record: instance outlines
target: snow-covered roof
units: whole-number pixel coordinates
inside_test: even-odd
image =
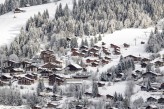
[[[71,63],[71,65],[72,65],[78,69],[82,69],[83,68],[79,65],[75,63]]]
[[[12,78],[13,77],[9,74],[11,73],[4,73],[6,74],[1,74],[4,76],[8,78]]]
[[[152,107],[150,108],[159,108],[155,105],[152,104],[148,106]]]
[[[14,71],[18,71],[19,73],[19,71],[23,72],[24,70],[21,68],[13,68]]]

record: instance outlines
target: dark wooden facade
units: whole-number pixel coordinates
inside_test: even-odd
[[[34,79],[31,79],[27,77],[20,77],[18,81],[18,84],[25,85],[30,85],[34,83]]]
[[[59,85],[63,84],[65,81],[66,80],[62,77],[58,75],[54,74],[53,74],[49,76],[49,85],[53,85],[55,82]]]
[[[82,70],[82,67],[77,64],[70,64],[65,68],[68,70],[74,72]]]
[[[30,66],[26,67],[26,71],[38,72],[36,71],[38,71],[38,67],[34,65],[28,65]]]
[[[42,70],[40,73],[42,77],[48,77],[54,73],[50,70]]]
[[[50,62],[45,64],[41,67],[43,68],[50,69],[48,70],[53,70],[55,68],[59,68],[63,67],[54,63]]]
[[[47,51],[42,51],[40,55],[41,59],[43,59],[44,63],[50,62],[54,62],[52,61],[56,59],[57,58],[53,55],[53,51],[51,50],[45,50]]]
[[[32,63],[27,61],[23,61],[21,62],[22,68],[25,68],[27,67]]]
[[[31,79],[37,80],[37,74],[31,73],[30,74],[26,74],[25,76]]]
[[[142,58],[131,55],[129,55],[124,58],[131,58],[135,61],[140,61],[140,59]]]
[[[129,44],[125,43],[123,44],[125,48],[129,48],[131,46]]]
[[[158,101],[157,99],[153,97],[149,97],[148,99],[147,97],[147,102],[154,103]]]

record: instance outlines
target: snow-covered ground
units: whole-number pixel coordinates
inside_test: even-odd
[[[5,2],[5,0],[0,0],[0,4]]]
[[[127,83],[127,81],[123,81],[125,82],[120,82],[112,84],[111,86],[105,87],[101,87],[99,88],[99,92],[103,95],[108,95],[106,94],[113,95],[114,95],[115,91],[116,92],[123,95],[125,94]],[[140,89],[140,87],[136,85],[134,87],[134,93],[138,92]]]
[[[0,109],[25,109],[25,106],[6,106],[0,105]]]
[[[124,56],[126,56],[130,54],[133,55],[137,56],[141,55],[141,54],[145,56],[149,55],[149,54],[145,52],[145,44],[141,44],[141,41],[145,42],[146,43],[147,43],[149,36],[150,32],[154,30],[154,28],[150,27],[151,28],[143,29],[132,28],[128,29],[121,29],[123,30],[116,31],[112,34],[105,34],[105,36],[104,36],[102,41],[106,43],[109,47],[111,45],[109,44],[114,44],[122,48],[123,48],[123,44],[126,43],[130,45],[130,48],[126,49],[121,49],[121,54]]]
[[[7,13],[1,16],[0,17],[0,29],[1,31],[0,40],[1,38],[0,42],[0,46],[5,45],[3,44],[8,44],[19,34],[21,27],[23,27],[28,19],[32,16],[33,16],[39,12],[41,12],[41,14],[44,10],[48,9],[50,16],[50,18],[53,18],[55,13],[56,7],[60,4],[58,3],[62,3],[63,7],[64,7],[66,3],[68,4],[69,8],[72,8],[72,0],[62,0],[56,3],[54,2],[46,4],[34,6],[22,8],[20,9],[27,11],[24,13],[17,13],[15,14],[12,12]],[[0,0],[0,1],[4,1],[2,0]],[[15,16],[16,18],[13,17]]]

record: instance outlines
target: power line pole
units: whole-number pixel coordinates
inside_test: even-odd
[[[135,47],[136,45],[136,38],[134,39],[135,43]]]

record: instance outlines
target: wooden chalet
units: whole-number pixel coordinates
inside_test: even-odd
[[[101,47],[97,45],[94,45],[93,48],[100,49]]]
[[[50,69],[48,70],[53,70],[55,68],[62,68],[62,66],[56,64],[51,62],[45,64],[41,67],[43,68]]]
[[[101,64],[108,64],[110,62],[108,60],[104,60],[104,58],[101,62],[103,63]]]
[[[160,109],[155,105],[149,105],[144,109]]]
[[[107,55],[111,55],[111,53],[109,51],[105,50],[103,50],[104,54]]]
[[[92,97],[92,93],[87,92],[83,93],[86,95],[84,96]]]
[[[56,56],[53,54],[52,53],[49,57],[49,62],[55,62],[56,60]]]
[[[76,104],[75,109],[84,109],[82,105],[77,105]]]
[[[158,99],[158,103],[160,104],[164,104],[164,97],[163,99],[162,97]]]
[[[135,73],[133,73],[131,74],[134,79],[137,79],[138,75]]]
[[[164,62],[162,61],[157,61],[153,64],[155,64],[155,67],[160,67],[164,66]]]
[[[146,63],[150,62],[150,59],[146,58],[142,58],[141,61],[142,62]]]
[[[80,48],[80,50],[88,50],[88,47],[84,45],[83,44]]]
[[[147,88],[144,86],[139,87],[141,88],[141,91],[147,91]]]
[[[129,55],[124,58],[131,58],[135,61],[138,61],[142,58],[131,55]]]
[[[145,42],[141,41],[141,44],[145,44]]]
[[[86,63],[90,63],[95,62],[95,59],[86,59]]]
[[[148,97],[147,100],[147,102],[152,103],[154,103],[158,101],[156,98],[152,97]]]
[[[71,38],[67,37],[66,39],[69,43],[71,40]]]
[[[157,90],[156,88],[152,87],[148,88],[145,86],[141,86],[141,90],[144,91],[148,91],[146,92],[152,91],[153,92]]]
[[[51,62],[57,58],[53,55],[53,51],[51,50],[45,50],[47,51],[42,51],[40,55],[41,59],[43,59],[44,63]]]
[[[143,63],[145,62],[141,63],[141,68],[146,68],[147,67],[147,63]]]
[[[92,67],[96,67],[100,64],[96,62],[92,62],[91,65]]]
[[[60,104],[49,102],[46,107],[49,109],[50,108],[56,109],[59,105]]]
[[[162,90],[160,89],[164,89],[164,83],[161,84],[159,89]]]
[[[120,47],[116,45],[112,44],[110,44],[111,48],[118,49],[120,49]]]
[[[120,73],[116,75],[116,78],[121,78],[125,75],[122,73]]]
[[[54,74],[53,74],[49,76],[49,85],[53,85],[55,82],[59,85],[63,84],[65,82],[65,78],[62,77],[58,75]]]
[[[149,78],[153,77],[157,77],[158,75],[157,74],[150,71],[150,72],[143,73],[142,76],[144,78],[146,78],[151,77]]]
[[[42,107],[40,106],[33,106],[32,109],[42,109]]]
[[[11,71],[14,67],[10,66],[9,67],[5,67],[1,70],[5,73],[10,73]]]
[[[49,0],[42,0],[42,3],[45,4],[49,2]],[[58,0],[58,1],[59,1],[60,0]]]
[[[59,73],[63,71],[63,69],[61,68],[55,68],[51,70],[54,71],[52,72]]]
[[[121,54],[120,50],[115,49],[114,52],[115,55],[120,55]]]
[[[20,67],[20,63],[12,60],[7,60],[3,62],[3,67]]]
[[[30,85],[34,84],[34,79],[31,79],[27,77],[20,77],[18,81],[18,84],[23,85]]]
[[[80,73],[78,73],[72,76],[72,77],[76,79],[88,79],[91,75]]]
[[[104,84],[99,82],[97,83],[98,87],[102,87],[106,85]]]
[[[113,100],[114,98],[114,96],[112,96],[108,94],[107,93],[106,98],[109,99]]]
[[[81,51],[81,53],[85,53],[85,55],[88,51],[89,50],[85,50],[85,49]]]
[[[25,68],[27,67],[32,63],[27,61],[23,61],[21,62],[22,68]]]
[[[58,95],[54,95],[56,94],[52,95],[52,101],[58,101],[62,99],[62,97]]]
[[[111,60],[111,58],[107,56],[106,56],[103,58],[109,61]]]
[[[99,57],[99,54],[98,53],[94,53],[93,56],[95,57]]]
[[[25,71],[21,68],[12,68],[10,72],[12,74],[23,74],[24,72]]]
[[[6,86],[7,84],[7,83],[1,80],[0,81],[0,86]]]
[[[42,77],[48,77],[54,73],[50,70],[42,70],[40,73]]]
[[[71,51],[72,52],[78,51],[78,48],[72,48]]]
[[[106,43],[104,42],[102,42],[102,45],[106,45]]]
[[[18,13],[25,12],[25,10],[22,10],[18,8],[17,7],[14,11],[14,13]]]
[[[124,48],[129,48],[131,46],[129,44],[125,43],[123,44]]]
[[[138,74],[142,74],[142,71],[138,70],[136,70],[134,71]]]
[[[91,53],[92,51],[92,53],[96,53],[100,50],[96,48],[92,48],[88,51]]]
[[[78,51],[73,51],[71,55],[72,56],[80,56],[80,52]]]
[[[81,57],[85,57],[85,53],[82,53],[82,52],[78,55]]]
[[[25,4],[25,7],[30,7],[30,4],[26,3],[28,4]]]
[[[12,78],[13,77],[9,74],[2,74],[1,77],[1,81],[10,81]]]
[[[62,64],[63,62],[59,60],[55,60],[54,63],[57,65],[62,66]]]
[[[80,65],[73,63],[72,63],[68,65],[65,69],[70,71],[73,72],[79,71],[83,69]]]
[[[159,76],[159,75],[150,71],[150,72],[143,73],[142,76],[144,78],[151,78],[149,79],[153,82],[156,81],[156,77]]]
[[[35,65],[31,65],[33,64],[29,65],[30,66],[26,67],[26,71],[38,72],[36,71],[38,71],[38,67]]]
[[[24,76],[27,77],[31,79],[37,80],[37,74],[31,73],[29,73]]]

